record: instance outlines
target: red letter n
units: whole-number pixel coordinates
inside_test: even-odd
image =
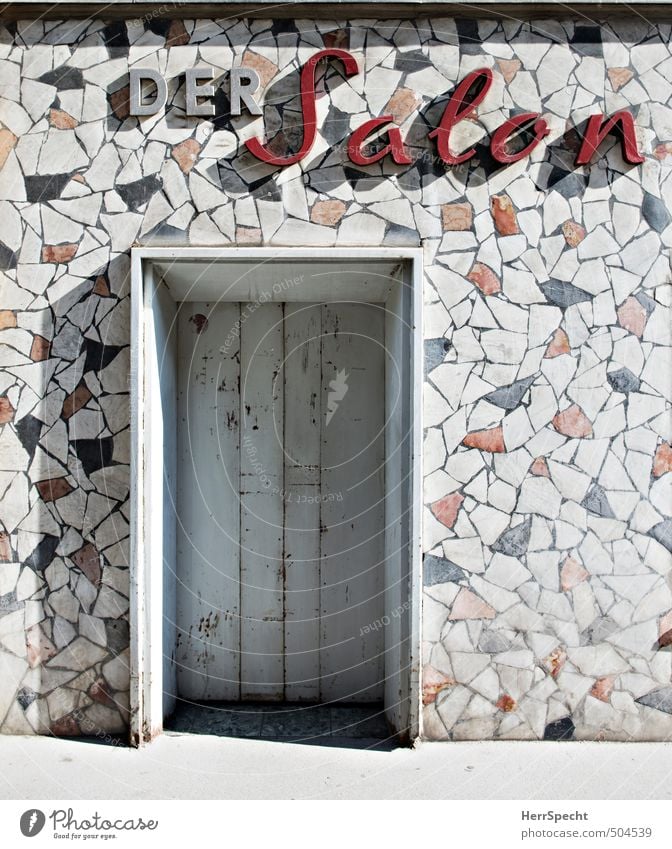
[[[602,142],[610,132],[617,130],[620,135],[623,157],[629,164],[638,164],[645,161],[638,151],[633,115],[629,112],[622,109],[606,119],[603,114],[592,115],[588,120],[582,144],[575,161],[577,165],[588,164]]]

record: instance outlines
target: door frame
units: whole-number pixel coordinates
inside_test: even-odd
[[[269,300],[288,301],[350,300],[373,301],[380,280],[386,279],[390,328],[408,361],[403,405],[405,420],[397,422],[400,442],[395,445],[407,470],[408,483],[398,480],[391,501],[402,512],[407,498],[407,517],[396,523],[402,530],[403,553],[397,557],[407,579],[385,592],[385,625],[403,635],[398,644],[407,646],[407,654],[399,650],[399,668],[392,679],[386,674],[386,713],[402,712],[404,736],[409,743],[421,736],[421,518],[422,514],[423,252],[420,248],[317,247],[313,248],[266,247],[168,248],[139,247],[131,250],[131,517],[130,578],[130,744],[138,747],[160,734],[176,692],[166,644],[173,639],[176,625],[165,613],[173,602],[175,575],[175,536],[174,497],[177,472],[175,458],[176,356],[175,299],[213,301],[213,286],[218,300],[243,301],[263,300],[258,281],[270,268],[318,267],[326,270],[310,275],[308,283],[293,290],[274,283]],[[356,274],[370,271],[371,277],[360,277],[362,287],[344,294],[328,285],[327,275],[350,264]],[[200,270],[185,296],[184,275],[191,281],[195,267]],[[376,270],[395,268],[394,275]]]

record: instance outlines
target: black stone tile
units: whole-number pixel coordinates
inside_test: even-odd
[[[534,381],[534,376],[517,381],[510,385],[499,388],[485,396],[485,400],[494,405],[507,410],[514,410],[520,403],[525,394]]]
[[[514,527],[504,531],[491,547],[495,551],[514,557],[521,557],[527,552],[531,531],[531,517],[524,521]]]
[[[416,246],[420,241],[418,231],[395,223],[388,223],[383,241],[387,245]]]
[[[0,240],[0,270],[8,270],[16,268],[17,262],[17,254],[2,242]]]
[[[161,190],[162,186],[162,181],[153,174],[130,183],[122,185],[116,184],[116,190],[126,205],[131,209],[136,210],[150,200],[155,193]]]
[[[652,314],[656,306],[656,302],[649,296],[643,292],[638,292],[634,297],[646,311],[648,317]]]
[[[41,541],[26,559],[25,564],[37,572],[42,571],[48,567],[52,562],[57,548],[60,542],[60,538],[52,535],[45,535]]]
[[[350,115],[340,110],[336,107],[332,105],[329,109],[324,122],[321,127],[320,132],[323,137],[333,146],[344,140],[350,133]]]
[[[665,204],[661,199],[645,191],[641,209],[643,216],[649,226],[657,232],[661,232],[667,228],[672,221],[672,217]]]
[[[99,439],[88,439],[72,440],[72,445],[76,454],[81,462],[87,476],[102,468],[111,464],[113,451],[113,440],[111,436]]]
[[[647,533],[655,539],[668,550],[672,552],[672,519],[668,518],[653,526]]]
[[[556,166],[552,168],[550,175],[548,177],[547,186],[541,190],[553,190],[557,192],[568,200],[574,197],[582,197],[585,191],[587,182],[585,177],[577,173]]]
[[[129,627],[128,621],[120,619],[115,620],[105,620],[105,626],[107,641],[107,648],[114,654],[119,654],[127,648],[130,644]]]
[[[33,203],[44,202],[59,198],[63,190],[71,178],[71,173],[58,174],[27,176],[24,179],[27,201]]]
[[[620,630],[616,622],[608,617],[598,617],[593,623],[580,634],[580,645],[598,645],[605,641],[610,636]]]
[[[37,693],[28,687],[22,687],[17,694],[17,700],[22,709],[25,711],[38,697]]]
[[[431,60],[420,49],[396,53],[394,66],[395,70],[412,73],[429,67],[433,67]]]
[[[604,518],[615,518],[615,515],[610,505],[606,494],[603,488],[598,484],[594,484],[582,500],[581,505],[590,512],[595,514]]]
[[[83,374],[87,374],[90,371],[99,371],[105,368],[120,352],[124,346],[117,346],[105,345],[93,339],[84,338],[84,344],[86,353]]]
[[[669,714],[672,714],[672,686],[666,686],[653,691],[634,700],[638,703]]]
[[[25,602],[17,600],[17,595],[16,591],[12,591],[1,596],[0,597],[0,617],[6,614],[14,612],[23,608]]]
[[[279,703],[214,702],[194,703],[179,700],[175,712],[166,722],[166,729],[181,733],[201,734],[324,745],[333,745],[337,739],[365,740],[374,742],[390,738],[382,705]]]
[[[56,87],[60,91],[79,89],[83,89],[85,84],[82,71],[77,68],[62,65],[44,74],[39,78],[39,82]]]
[[[566,308],[577,303],[591,301],[592,295],[568,282],[552,279],[549,282],[538,284],[548,302],[561,308]]]
[[[571,717],[564,717],[546,726],[543,739],[555,741],[568,740],[572,739],[575,731],[575,727]]]
[[[425,555],[423,559],[423,584],[425,587],[449,582],[453,582],[457,583],[465,578],[465,572],[459,567],[448,559],[431,555]]]
[[[444,338],[437,338],[433,339],[428,339],[424,341],[424,361],[425,375],[429,374],[434,368],[443,363],[446,354],[450,349],[450,342]]]
[[[186,230],[177,228],[162,221],[150,231],[143,236],[143,244],[150,245],[165,245],[173,247],[180,245],[188,245],[189,241],[188,231]]]
[[[614,391],[627,395],[630,391],[639,392],[641,381],[628,369],[624,367],[615,371],[607,373],[607,380]]]

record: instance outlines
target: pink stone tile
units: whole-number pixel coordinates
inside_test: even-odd
[[[669,443],[663,442],[657,449],[654,457],[653,468],[653,476],[657,478],[668,472],[672,471],[672,448]]]
[[[188,173],[193,167],[197,159],[201,149],[201,145],[195,138],[190,138],[176,145],[172,148],[171,155],[183,172]]]
[[[399,88],[392,96],[384,109],[382,114],[387,114],[391,115],[395,123],[400,124],[404,122],[416,109],[419,105],[420,99],[417,93],[407,88]]]
[[[4,309],[0,311],[0,330],[11,328],[15,328],[17,325],[16,315],[15,315],[14,311]]]
[[[453,603],[449,617],[450,620],[481,619],[493,619],[496,615],[494,609],[471,591],[463,586],[458,593]]]
[[[244,53],[241,63],[242,66],[254,69],[258,73],[261,83],[261,87],[264,89],[278,72],[278,66],[269,59],[249,49]]]
[[[49,112],[49,123],[54,127],[58,129],[73,129],[78,126],[79,122],[74,117],[62,110],[52,108]]]
[[[521,61],[517,59],[497,59],[496,61],[498,66],[507,85],[511,83],[520,69],[522,65]]]
[[[553,418],[552,423],[556,431],[566,436],[578,438],[592,436],[592,424],[583,411],[578,405],[574,404],[558,414]]]
[[[567,220],[562,226],[562,230],[565,240],[570,247],[575,248],[585,239],[586,231],[584,227],[572,220]]]
[[[589,574],[580,563],[570,556],[567,556],[561,568],[560,576],[561,580],[561,586],[563,591],[568,591],[570,590],[588,578]]]
[[[33,361],[38,362],[48,359],[50,351],[51,343],[42,336],[35,334],[31,348],[30,356]]]
[[[75,564],[86,576],[95,587],[100,585],[102,571],[101,569],[100,556],[94,545],[90,543],[86,543],[82,548],[70,555],[70,558]]]
[[[3,167],[10,153],[17,143],[18,139],[8,128],[0,128],[0,169]]]
[[[597,679],[590,692],[590,695],[597,699],[608,703],[614,687],[614,676],[606,676],[601,678]]]
[[[44,245],[42,249],[42,261],[46,263],[67,263],[73,258],[76,253],[78,245],[73,243],[68,244],[50,245]]]
[[[496,707],[500,710],[506,713],[511,712],[516,709],[517,705],[515,700],[510,696],[504,692],[500,697],[496,703]]]
[[[566,662],[567,658],[566,650],[562,647],[558,647],[548,656],[544,659],[543,664],[547,668],[554,679],[559,675]]]
[[[500,426],[494,428],[468,433],[461,442],[465,445],[472,448],[476,448],[493,453],[501,453],[506,451],[503,436],[503,428]]]
[[[570,353],[571,350],[568,337],[565,331],[559,328],[555,332],[548,346],[544,355],[544,358],[553,358],[561,355]]]
[[[511,198],[505,194],[495,195],[491,198],[491,211],[498,233],[503,236],[514,235],[520,233],[516,215]]]
[[[616,92],[630,81],[633,76],[633,72],[629,68],[619,67],[609,68],[607,72],[611,85],[613,91]]]
[[[618,322],[621,327],[641,338],[645,328],[648,316],[645,309],[636,298],[629,296],[617,310]]]
[[[469,203],[450,203],[442,205],[441,209],[442,219],[442,226],[444,231],[467,231],[471,229],[473,221],[473,206]]]
[[[173,20],[168,31],[166,38],[166,47],[181,46],[188,44],[190,40],[189,34],[185,28],[183,22],[179,20]]]
[[[422,670],[423,686],[423,704],[427,705],[434,702],[438,693],[447,687],[455,685],[455,681],[451,678],[430,665],[425,665]]]
[[[74,490],[65,477],[44,480],[37,483],[36,487],[43,501],[47,502],[54,501],[68,494]]]
[[[346,210],[346,204],[342,201],[335,198],[330,200],[318,200],[312,207],[310,211],[310,219],[312,222],[326,226],[336,226],[343,216]]]
[[[532,464],[530,470],[533,475],[539,476],[550,477],[550,474],[546,460],[544,457],[537,457]]]
[[[5,396],[0,396],[0,424],[5,424],[14,420],[15,410],[9,399]]]
[[[35,625],[27,630],[26,635],[27,659],[30,667],[34,668],[54,657],[57,652],[55,646],[46,636],[39,625]]]
[[[501,284],[499,279],[493,270],[483,263],[476,262],[466,277],[472,282],[486,295],[493,295],[501,290]]]
[[[453,493],[438,500],[432,504],[430,508],[436,519],[450,529],[454,526],[460,507],[464,499],[463,495],[459,493]]]

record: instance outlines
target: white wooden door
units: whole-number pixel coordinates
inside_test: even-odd
[[[180,308],[178,335],[178,418],[177,663],[178,691],[181,697],[200,700],[375,701],[383,699],[384,639],[384,370],[384,309],[372,304],[231,304],[184,303]]]

